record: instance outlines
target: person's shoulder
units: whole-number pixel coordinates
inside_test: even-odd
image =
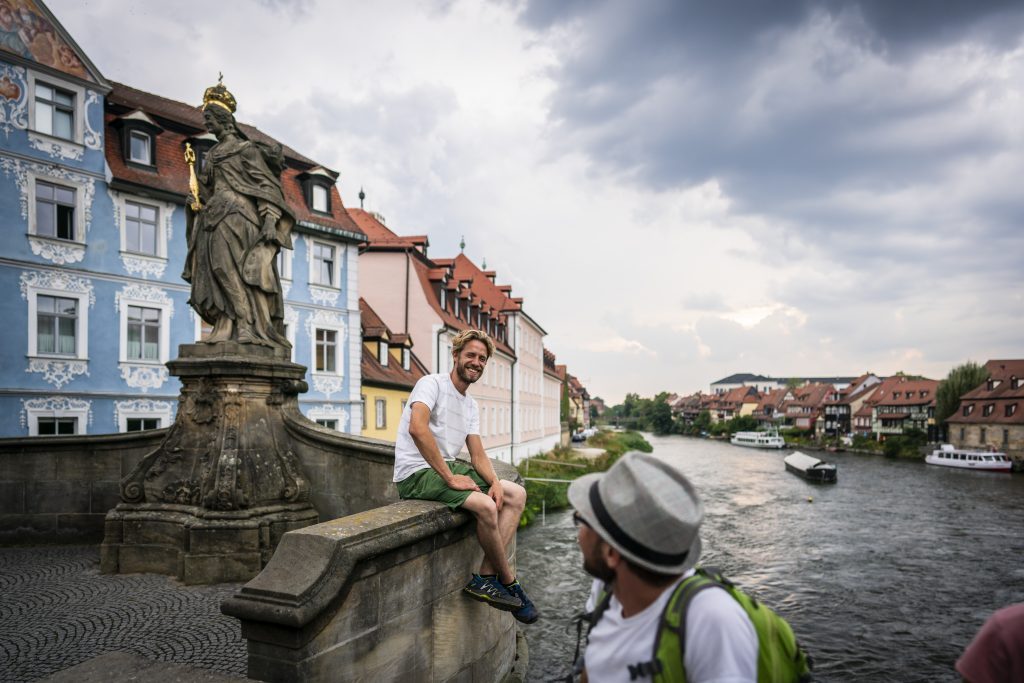
[[[745,611],[738,601],[724,589],[717,585],[706,590],[702,590],[693,597],[689,609],[688,619],[708,621],[724,626],[733,625],[753,628],[753,625]]]

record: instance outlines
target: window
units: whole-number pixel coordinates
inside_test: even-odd
[[[960,429],[959,438],[961,442],[962,443],[965,437],[965,430],[962,426]]]
[[[382,398],[377,398],[375,401],[375,425],[377,429],[384,429],[386,426],[386,399]]]
[[[147,133],[136,130],[131,130],[128,135],[128,161],[146,165],[153,165],[152,156],[152,137]]]
[[[964,406],[962,412],[963,416],[970,416],[974,409],[974,404],[969,404]]]
[[[329,429],[337,430],[337,426],[338,422],[336,419],[316,419],[315,422],[320,425]]]
[[[150,418],[127,418],[125,431],[130,432],[143,431],[161,428],[161,420],[157,417],[152,417]]]
[[[382,367],[388,367],[388,355],[389,357],[388,347],[387,343],[383,341],[378,341],[378,361]]]
[[[313,242],[313,267],[311,275],[312,283],[330,286],[334,286],[335,252],[334,246]]]
[[[986,432],[987,432],[986,428],[982,427],[980,430],[980,443],[984,444],[986,440]]]
[[[410,370],[411,364],[411,354],[410,349],[406,348],[402,348],[402,366],[406,371]]]
[[[1007,404],[1004,409],[1005,416],[1008,417],[1012,416],[1016,413],[1017,406],[1016,402],[1011,404]]]
[[[35,186],[35,234],[60,239],[75,240],[75,223],[76,189],[41,181],[36,179]]]
[[[36,299],[36,354],[45,355],[75,356],[77,351],[77,343],[79,300],[69,298],[45,295],[38,295]]]
[[[37,422],[38,428],[38,435],[42,436],[49,435],[72,435],[77,434],[77,427],[78,421],[77,417],[40,417]]]
[[[447,292],[445,288],[444,290],[444,286],[442,283],[442,288],[440,292],[440,303],[442,310],[447,310]]]
[[[128,201],[125,204],[125,247],[127,251],[155,256],[158,255],[157,237],[158,231],[158,208]]]
[[[293,250],[283,248],[278,250],[276,261],[279,277],[283,280],[292,280],[292,260]]]
[[[41,133],[70,140],[75,138],[75,97],[74,93],[37,81],[35,85],[34,130]]]
[[[330,213],[329,202],[329,194],[327,188],[322,185],[314,184],[311,189],[312,209],[317,212],[326,213]]]
[[[316,329],[316,347],[315,368],[317,372],[325,372],[332,373],[336,372],[337,364],[337,330]]]
[[[362,424],[362,428],[364,431],[367,427],[367,420],[366,399],[366,395],[361,395],[360,399],[361,403]]]
[[[995,408],[994,404],[986,404],[983,408],[983,416],[989,416],[993,413]]]
[[[157,362],[161,361],[160,348],[161,313],[159,309],[128,305],[127,314],[127,361],[150,361]]]
[[[1004,446],[1008,445],[1009,441],[1009,430],[1007,429],[1003,429],[1002,432],[1002,443]]]

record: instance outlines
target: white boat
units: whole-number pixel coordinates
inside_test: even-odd
[[[810,481],[820,483],[835,483],[837,479],[837,469],[834,465],[800,452],[794,452],[784,458],[786,469]]]
[[[778,434],[778,431],[773,429],[769,431],[741,431],[734,433],[730,440],[730,444],[741,446],[756,448],[781,449],[785,447],[785,441],[783,437]]]
[[[997,452],[965,450],[956,449],[951,444],[943,444],[940,448],[935,450],[925,458],[926,463],[936,465],[966,469],[1011,472],[1012,461],[1005,453]]]

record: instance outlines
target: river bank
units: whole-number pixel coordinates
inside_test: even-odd
[[[535,519],[547,512],[562,509],[568,506],[567,490],[568,482],[589,473],[605,471],[623,454],[632,450],[651,452],[653,447],[639,433],[630,431],[620,432],[602,431],[586,441],[581,448],[558,447],[547,453],[523,460],[517,468],[522,476],[527,493],[527,504],[520,522],[521,527],[529,526]]]

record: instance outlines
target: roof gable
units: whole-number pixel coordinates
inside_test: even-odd
[[[95,66],[51,12],[42,2],[35,0],[5,0],[4,4],[11,10],[4,18],[10,23],[10,27],[4,27],[5,40],[0,41],[0,50],[21,60],[53,70],[78,80],[90,83],[104,91],[109,90],[109,85]]]

